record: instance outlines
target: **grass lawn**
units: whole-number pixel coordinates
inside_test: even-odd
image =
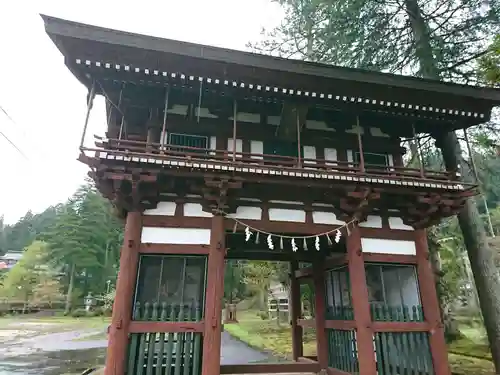
[[[273,352],[276,355],[290,357],[292,344],[291,339],[291,330],[288,322],[283,322],[279,328],[275,320],[263,320],[258,316],[256,311],[238,311],[239,324],[225,324],[224,329],[233,336],[253,347],[260,350]],[[469,355],[475,355],[481,358],[491,358],[488,348],[477,328],[464,328],[463,332],[467,337],[452,344],[450,348],[449,358],[453,373],[459,374],[476,375],[494,375],[493,365],[491,361],[485,359],[473,358]],[[304,355],[315,355],[316,351],[315,334],[313,330],[307,330],[304,335]],[[468,356],[461,354],[468,354]]]

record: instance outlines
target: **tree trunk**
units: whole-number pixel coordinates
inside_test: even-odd
[[[458,213],[458,220],[462,232],[477,290],[480,305],[496,371],[500,374],[500,278],[495,263],[493,253],[490,249],[485,229],[474,199],[468,199],[464,208]],[[441,148],[447,169],[452,170],[460,166],[462,173],[462,179],[469,182],[473,180],[471,172],[461,156],[461,150],[455,133],[448,133],[439,140],[438,144]]]
[[[468,199],[464,207],[458,215],[459,224],[462,231],[477,289],[493,360],[497,373],[500,373],[500,280],[488,242],[484,228],[474,199]],[[417,0],[405,0],[406,11],[410,20],[412,31],[416,45],[416,55],[419,61],[421,75],[426,78],[440,80],[440,74],[434,56],[430,39],[429,27],[424,20]],[[462,179],[466,179],[471,176],[468,166],[462,158],[462,152],[455,132],[451,131],[440,136],[437,143],[442,150],[443,156],[447,170],[456,170],[460,165],[462,173]]]
[[[65,308],[65,314],[69,314],[71,312],[72,304],[72,298],[74,283],[75,268],[75,264],[72,264],[71,266],[69,284],[67,293],[66,297]]]
[[[435,276],[437,294],[438,294],[440,309],[440,314],[444,325],[445,337],[447,342],[451,342],[460,338],[463,336],[459,328],[458,323],[455,318],[449,302],[450,298],[444,294],[442,283],[442,278],[444,275],[442,268],[442,263],[437,246],[437,244],[431,245],[432,239],[429,239],[429,252],[431,265]]]

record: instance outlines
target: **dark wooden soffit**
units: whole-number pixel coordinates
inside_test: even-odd
[[[65,56],[67,65],[80,80],[87,84],[81,70],[72,64],[77,59],[106,62],[171,72],[183,72],[203,77],[239,80],[244,82],[295,89],[359,97],[375,98],[379,100],[394,101],[405,99],[406,102],[429,107],[459,109],[463,111],[471,111],[486,114],[483,118],[467,119],[466,124],[479,123],[487,120],[492,107],[500,103],[500,90],[468,86],[362,70],[274,57],[142,35],[93,26],[42,15],[47,33]]]

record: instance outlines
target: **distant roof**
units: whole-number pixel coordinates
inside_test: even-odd
[[[176,73],[197,78],[205,78],[211,82],[238,81],[238,87],[269,87],[276,92],[293,95],[308,94],[316,98],[333,99],[355,102],[372,103],[386,107],[402,106],[426,112],[461,116],[460,120],[470,125],[488,120],[492,107],[500,104],[500,91],[496,89],[449,83],[397,75],[275,57],[137,34],[78,23],[48,16],[41,15],[45,23],[46,31],[65,57],[67,65],[80,80],[89,87],[90,82],[76,65],[93,65],[124,71],[139,72],[149,75],[149,80],[158,80]]]
[[[7,259],[14,260],[18,260],[22,258],[23,254],[22,252],[8,252],[2,256],[0,256],[0,259]]]

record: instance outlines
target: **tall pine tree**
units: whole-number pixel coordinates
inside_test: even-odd
[[[500,32],[500,3],[496,0],[293,0],[279,0],[285,9],[286,15],[282,25],[268,33],[265,41],[249,46],[258,51],[351,67],[419,76],[424,78],[468,83],[477,82],[476,60],[486,54],[488,40]],[[474,199],[469,199],[458,217],[478,291],[480,303],[496,369],[500,374],[500,281],[484,228]],[[437,144],[442,150],[446,167],[453,170],[460,166],[465,180],[470,181],[473,177],[468,164],[464,159],[456,133],[433,134],[437,139]]]

